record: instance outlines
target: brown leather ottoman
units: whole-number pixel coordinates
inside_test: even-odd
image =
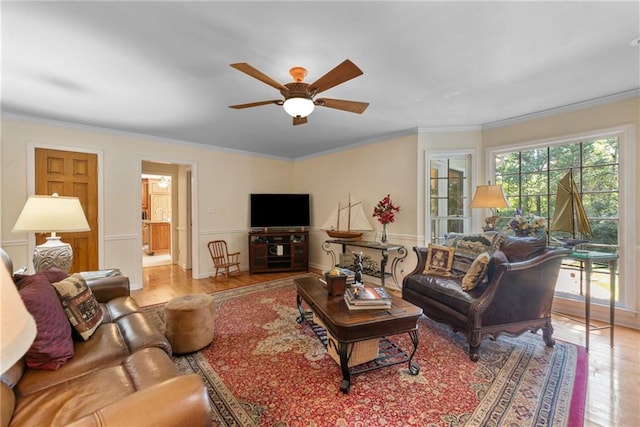
[[[175,353],[188,353],[197,351],[208,345],[212,342],[214,335],[214,300],[210,295],[202,294],[189,294],[171,299],[165,306],[165,334]]]

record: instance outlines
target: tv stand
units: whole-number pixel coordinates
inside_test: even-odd
[[[258,231],[250,231],[248,235],[249,253],[249,268],[250,274],[269,272],[300,271],[308,271],[308,243],[309,235],[308,231],[300,230],[287,230],[266,229]]]

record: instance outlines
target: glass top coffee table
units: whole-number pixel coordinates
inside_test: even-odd
[[[297,291],[297,304],[300,315],[297,319],[298,323],[307,321],[326,347],[334,346],[339,356],[339,362],[343,377],[339,388],[344,394],[349,392],[351,375],[400,363],[408,362],[409,372],[414,375],[419,374],[419,366],[412,361],[418,345],[418,319],[422,314],[422,309],[392,294],[391,308],[352,311],[348,309],[342,296],[329,297],[326,285],[317,277],[303,277],[295,280]],[[380,353],[376,359],[351,368],[349,363],[355,343],[381,338]],[[409,354],[390,341],[385,337],[408,333],[414,346]],[[313,319],[314,314],[322,324],[321,328]],[[302,304],[307,305],[311,311],[306,311]]]

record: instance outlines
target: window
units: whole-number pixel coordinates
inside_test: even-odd
[[[571,171],[594,235],[589,239],[593,250],[619,253],[617,302],[634,309],[635,301],[635,280],[628,279],[635,277],[633,262],[633,243],[635,239],[635,230],[628,232],[628,227],[623,226],[625,218],[632,224],[635,202],[635,173],[633,162],[635,158],[633,140],[629,135],[631,130],[627,127],[601,132],[595,135],[529,144],[525,146],[513,146],[507,149],[494,150],[489,153],[496,183],[502,184],[511,208],[500,210],[501,217],[498,222],[499,229],[505,226],[518,207],[525,214],[532,214],[546,218],[547,224],[551,224],[556,206],[557,184],[561,178]],[[567,263],[561,272],[556,292],[565,296],[581,298],[581,292],[579,266]],[[602,268],[602,280],[592,281],[592,297],[609,299],[609,286],[608,269]],[[564,237],[583,237],[565,232],[548,230],[550,241]],[[563,275],[570,278],[562,283]],[[628,280],[620,280],[624,275]],[[620,232],[624,227],[625,233]]]
[[[530,213],[547,219],[547,223],[551,225],[556,207],[556,197],[558,181],[570,171],[582,198],[583,205],[593,232],[591,243],[600,245],[609,251],[618,249],[619,202],[619,138],[614,136],[545,147],[500,154],[495,157],[495,170],[496,182],[502,185],[512,208],[501,212],[505,217],[500,219],[499,224],[505,224],[518,207],[524,214]],[[575,237],[566,232],[549,231],[550,238]]]
[[[429,213],[426,228],[429,242],[435,243],[442,242],[445,234],[451,232],[464,232],[469,229],[470,220],[469,203],[469,173],[471,156],[467,154],[459,155],[433,155],[429,157],[428,164],[427,200]]]

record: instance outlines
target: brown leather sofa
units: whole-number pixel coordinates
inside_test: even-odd
[[[171,346],[162,333],[140,312],[137,304],[129,295],[129,279],[122,275],[86,281],[103,309],[104,320],[88,340],[74,339],[74,356],[56,370],[30,369],[22,359],[1,376],[1,426],[211,426],[211,406],[205,386],[196,374],[181,375],[171,359]],[[7,264],[8,270],[13,271],[5,252],[2,258]]]
[[[472,361],[478,361],[481,340],[485,338],[495,339],[500,335],[517,336],[527,331],[535,332],[542,328],[544,341],[547,346],[553,346],[551,316],[551,311],[556,282],[562,260],[571,251],[546,247],[546,238],[521,238],[497,236],[496,250],[489,259],[487,279],[471,291],[462,290],[460,277],[445,277],[424,272],[427,258],[427,247],[413,247],[418,259],[417,267],[403,279],[402,298],[422,308],[425,315],[436,321],[450,325],[456,331],[462,331],[467,337],[469,345],[469,356]]]

